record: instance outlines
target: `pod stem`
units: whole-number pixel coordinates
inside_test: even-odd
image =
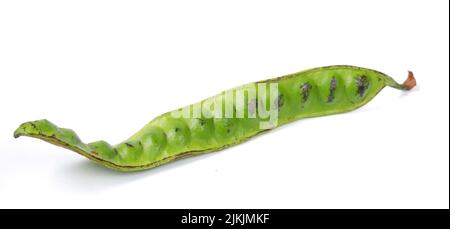
[[[389,77],[388,77],[386,81],[386,85],[397,89],[404,90],[410,90],[416,86],[416,80],[412,71],[408,71],[408,76],[406,80],[401,84],[397,83],[396,81]]]

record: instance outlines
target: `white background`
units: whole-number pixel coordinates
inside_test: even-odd
[[[154,1],[90,1],[1,1],[0,9],[0,207],[5,208],[366,208],[449,208],[449,20],[448,1],[271,1]],[[22,122],[45,118],[60,126],[74,129],[85,142],[103,139],[115,144],[127,138],[158,114],[195,102],[229,88],[250,82],[283,75],[309,68],[335,64],[349,64],[381,70],[402,83],[410,69],[416,74],[418,87],[408,93],[386,88],[370,103],[357,111],[339,115],[297,121],[238,146],[220,152],[189,158],[143,172],[121,173],[103,168],[72,152],[32,138],[12,138],[13,131]]]

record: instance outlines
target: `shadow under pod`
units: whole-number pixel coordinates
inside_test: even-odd
[[[106,190],[110,188],[119,187],[143,179],[150,179],[154,176],[158,175],[162,173],[195,163],[196,161],[205,159],[215,155],[218,152],[192,156],[173,161],[157,167],[142,171],[122,172],[104,167],[86,159],[86,160],[79,161],[62,168],[61,170],[56,173],[56,178],[62,189],[69,190],[75,192],[93,192]]]

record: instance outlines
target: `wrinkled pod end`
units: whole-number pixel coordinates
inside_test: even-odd
[[[18,138],[24,135],[24,134],[21,128],[20,127],[18,128],[14,131],[13,136],[14,138]]]
[[[26,136],[43,140],[55,145],[63,147],[74,151],[82,154],[86,156],[90,156],[90,151],[89,147],[82,142],[73,130],[65,128],[60,128],[46,119],[31,121],[23,123],[15,130],[13,135],[15,139],[21,136]]]
[[[56,125],[45,119],[40,119],[42,120],[31,121],[22,123],[14,132],[14,137],[17,138],[21,136],[35,136],[50,137],[55,135],[59,128]]]
[[[22,123],[14,132],[14,138],[17,138],[21,136],[26,136],[39,139],[60,147],[68,149],[88,158],[89,159],[103,166],[117,170],[126,171],[139,170],[140,168],[122,166],[115,163],[118,156],[117,153],[111,145],[104,141],[98,141],[87,144],[83,143],[73,130],[59,127],[45,119]]]
[[[48,120],[44,119],[43,120],[39,120],[22,123],[14,132],[13,134],[14,138],[18,138],[22,136],[30,136],[34,135],[45,134],[46,131],[41,131],[40,129],[45,125],[49,126],[51,124]],[[48,128],[43,128],[44,130]]]

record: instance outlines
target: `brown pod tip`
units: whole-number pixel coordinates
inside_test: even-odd
[[[416,86],[416,78],[415,80],[414,75],[412,71],[408,71],[408,78],[404,81],[402,85],[403,85],[403,87],[407,90],[409,90]]]

